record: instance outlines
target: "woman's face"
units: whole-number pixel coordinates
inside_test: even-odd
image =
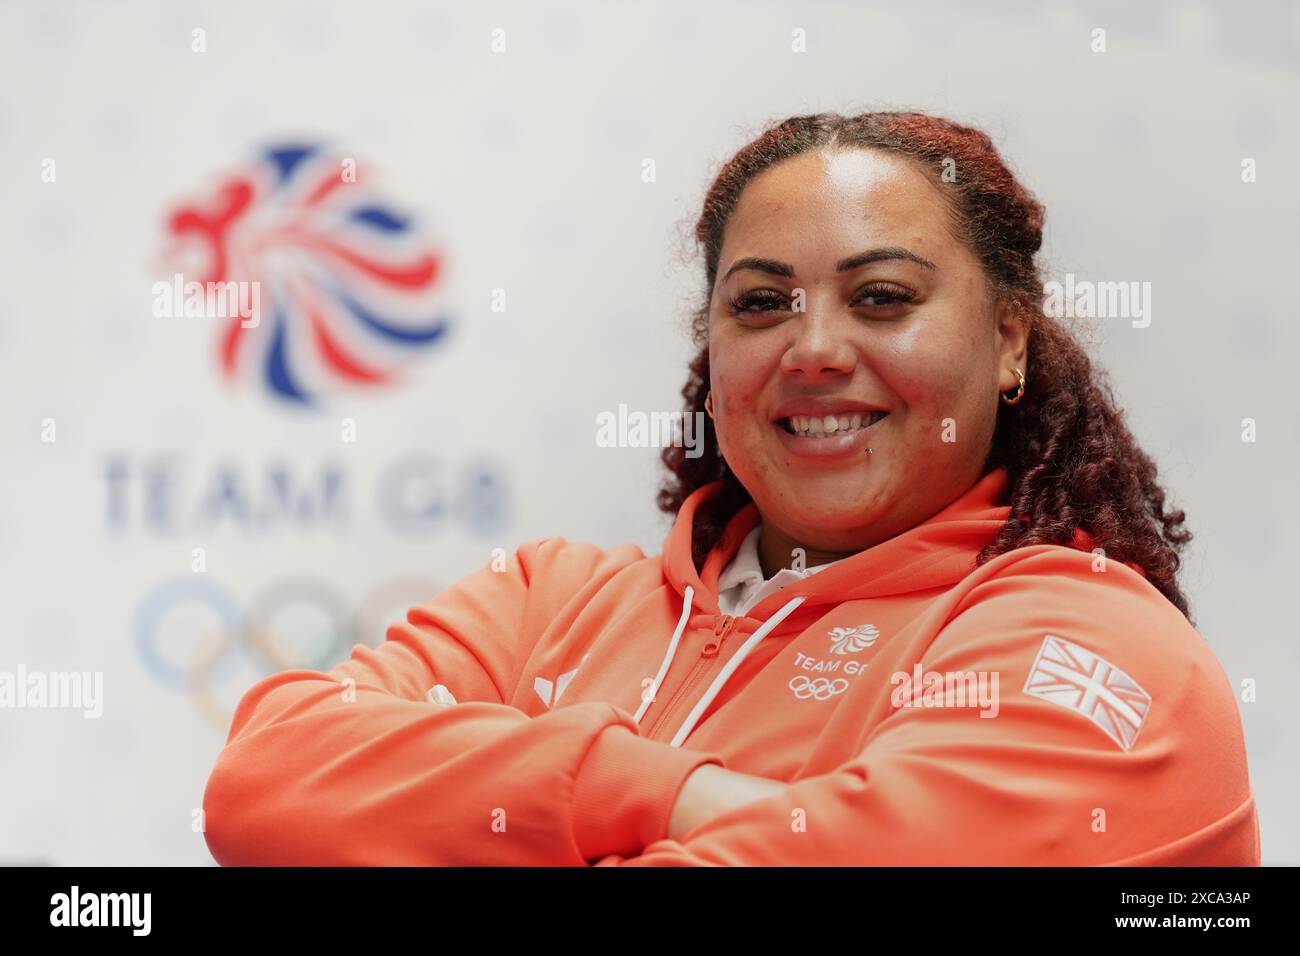
[[[713,410],[723,457],[756,502],[764,523],[783,540],[812,551],[848,553],[872,546],[922,522],[967,490],[981,475],[990,449],[1001,392],[1018,386],[1013,366],[1025,371],[1026,328],[987,294],[983,272],[973,252],[953,236],[940,187],[904,157],[877,150],[855,149],[802,154],[763,171],[747,185],[726,229],[710,306],[709,351]],[[824,418],[835,418],[833,434]],[[807,434],[790,434],[796,424]]]

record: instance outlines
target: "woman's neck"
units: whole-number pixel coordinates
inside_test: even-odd
[[[795,567],[797,551],[799,558],[799,569],[803,570],[842,559],[858,552],[833,552],[804,547],[780,530],[765,522],[761,531],[758,543],[759,560],[765,578],[769,578],[782,569]]]

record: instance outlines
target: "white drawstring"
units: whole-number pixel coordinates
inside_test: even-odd
[[[728,661],[672,739],[669,745],[679,748],[710,704],[721,690],[729,678],[758,643],[762,640],[806,599],[802,595],[792,599],[758,628]],[[674,644],[679,635],[674,635]],[[660,679],[665,671],[661,670]]]
[[[635,721],[639,724],[646,711],[652,704],[671,664],[691,611],[693,595],[693,588],[688,585],[685,589],[681,616],[675,630],[660,668],[649,690],[648,694],[643,691],[642,702],[635,714]]]

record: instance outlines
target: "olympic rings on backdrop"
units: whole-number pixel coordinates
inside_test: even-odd
[[[339,661],[341,656],[351,645],[348,639],[351,631],[348,619],[348,608],[335,589],[321,580],[302,576],[272,582],[259,591],[249,603],[244,633],[248,647],[260,657],[262,664],[272,672],[299,668],[324,671]],[[278,647],[269,626],[278,610],[296,604],[306,604],[323,610],[331,625],[330,639],[321,650],[306,661],[296,663],[292,654]]]
[[[177,690],[184,690],[186,685],[186,673],[170,664],[158,650],[154,638],[165,614],[182,603],[204,603],[216,612],[223,626],[223,650],[237,650],[224,637],[239,632],[242,614],[238,606],[228,594],[208,578],[196,575],[175,578],[157,586],[142,599],[136,611],[134,634],[136,650],[146,669],[164,686]]]
[[[374,586],[352,609],[339,590],[323,578],[301,575],[275,580],[258,591],[248,603],[246,612],[225,589],[204,575],[182,575],[158,583],[140,601],[134,618],[134,643],[138,657],[148,672],[165,687],[187,693],[205,719],[222,731],[228,730],[232,714],[219,705],[213,691],[237,672],[240,657],[248,659],[264,675],[292,669],[327,670],[347,659],[351,647],[358,643],[376,647],[384,639],[387,626],[404,620],[406,608],[426,602],[439,592],[439,586],[423,576],[399,576]],[[210,632],[196,635],[195,645],[181,665],[161,652],[159,642],[163,621],[169,613],[186,606],[204,607],[215,614],[215,626]],[[285,609],[307,606],[325,615],[327,640],[296,649],[276,628],[276,619]]]

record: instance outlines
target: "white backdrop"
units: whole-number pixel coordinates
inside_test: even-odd
[[[0,498],[0,669],[103,671],[103,717],[52,709],[0,709],[0,861],[66,864],[212,864],[192,819],[238,694],[269,667],[241,644],[241,623],[268,627],[284,660],[343,659],[355,639],[377,643],[406,607],[524,540],[550,535],[658,550],[669,520],[656,511],[657,450],[597,448],[594,416],[609,409],[677,409],[688,349],[683,326],[700,278],[685,239],[718,164],[770,122],[796,113],[918,107],[984,127],[1048,209],[1047,259],[1053,275],[1152,283],[1151,326],[1096,320],[1083,329],[1196,537],[1183,579],[1197,622],[1234,684],[1257,680],[1258,699],[1241,705],[1267,863],[1300,863],[1296,730],[1300,648],[1291,600],[1297,578],[1295,484],[1300,428],[1287,361],[1297,354],[1297,128],[1285,119],[1300,99],[1300,6],[1086,3],[1041,12],[1035,4],[692,3],[520,4],[313,3],[4,2],[0,7],[0,416],[5,488]],[[263,147],[317,141],[356,161],[391,208],[410,214],[443,263],[436,296],[450,331],[435,347],[413,351],[402,383],[364,391],[321,377],[328,401],[308,409],[278,399],[255,364],[228,380],[219,369],[220,318],[155,318],[150,307],[171,213],[256,165]],[[194,667],[202,639],[228,642],[215,668]],[[807,53],[791,52],[793,30],[806,31]],[[1256,420],[1257,441],[1242,442],[1242,419]],[[1256,160],[1257,182],[1241,181],[1245,158]],[[1106,52],[1092,52],[1094,28],[1106,30]]]

